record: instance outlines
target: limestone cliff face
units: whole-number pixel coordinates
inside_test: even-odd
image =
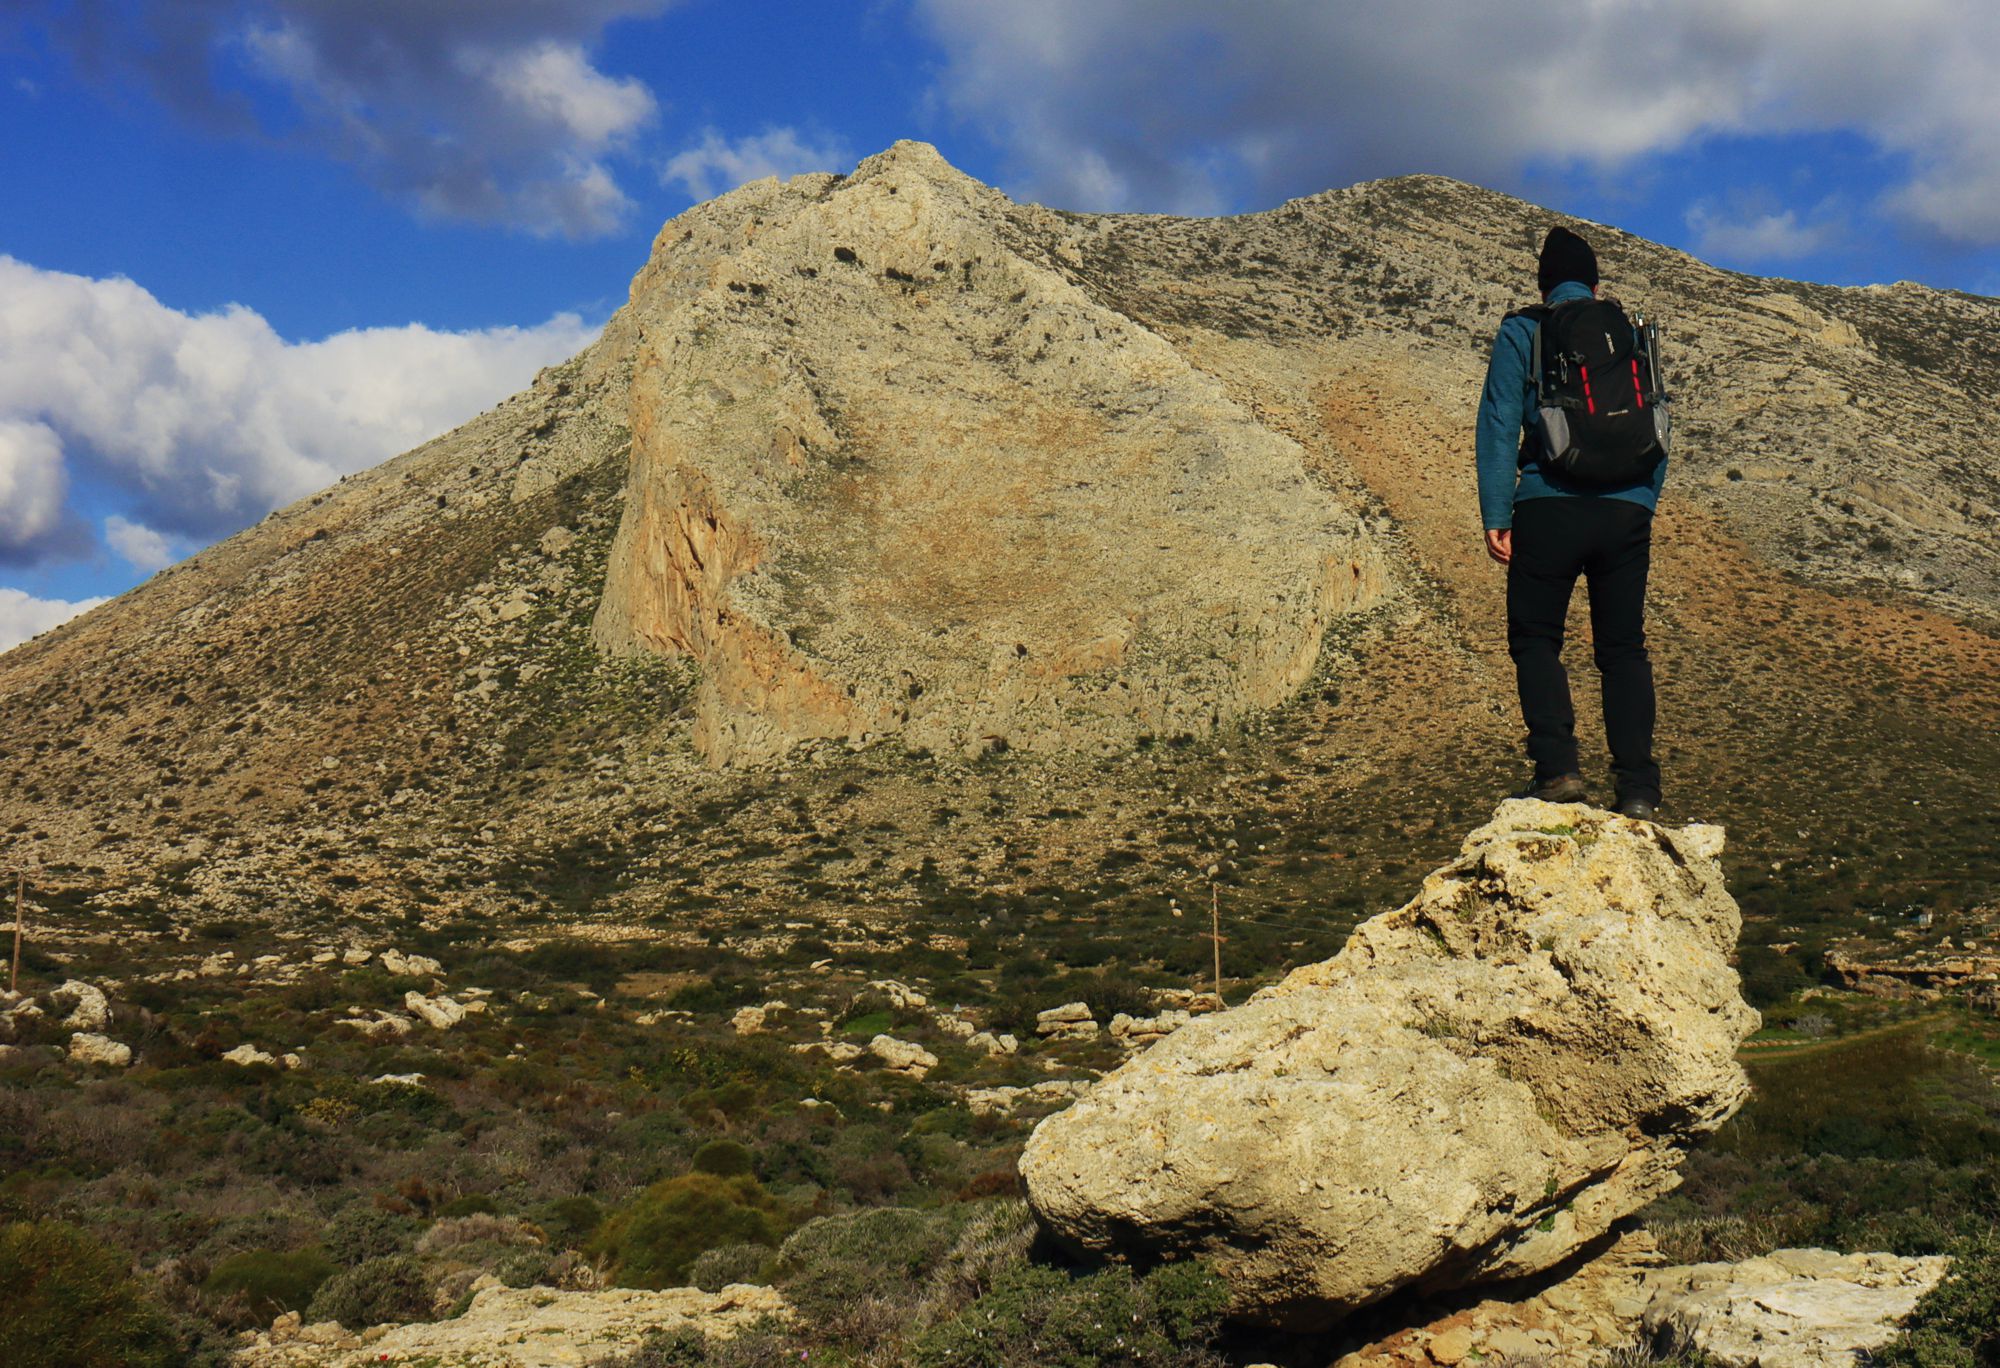
[[[1065,217],[1017,205],[949,167],[927,145],[904,143],[862,163],[851,178],[801,177],[767,200],[736,251],[714,258],[705,243],[665,238],[634,288],[633,310],[654,315],[635,341],[628,493],[594,633],[608,651],[686,653],[703,671],[694,740],[714,762],[767,760],[804,738],[879,739],[935,751],[1114,752],[1147,738],[1206,734],[1221,721],[1286,700],[1314,668],[1327,623],[1386,594],[1381,558],[1359,519],[1307,473],[1299,445],[1260,422],[1157,335],[1087,295],[1064,267]],[[682,249],[708,257],[707,283],[660,306],[651,293],[686,276],[673,262]]]

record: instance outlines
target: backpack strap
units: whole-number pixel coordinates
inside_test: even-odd
[[[1544,405],[1542,336],[1545,324],[1554,310],[1546,304],[1535,304],[1511,311],[1502,319],[1526,318],[1536,324],[1531,347],[1531,371],[1534,381],[1538,406]]]

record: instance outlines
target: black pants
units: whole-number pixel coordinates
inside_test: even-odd
[[[1568,679],[1561,658],[1567,613],[1578,574],[1587,578],[1594,650],[1617,797],[1660,801],[1661,777],[1652,752],[1655,711],[1654,681],[1644,633],[1645,591],[1650,558],[1651,510],[1627,500],[1602,497],[1546,497],[1522,501],[1515,509],[1507,589],[1508,636],[1528,738],[1527,747],[1538,781],[1580,771]]]

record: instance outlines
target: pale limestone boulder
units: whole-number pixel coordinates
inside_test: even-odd
[[[374,1016],[354,1015],[342,1018],[333,1024],[354,1029],[371,1040],[388,1041],[409,1035],[415,1029],[415,1022],[410,1016],[379,1010]],[[355,1012],[360,1013],[362,1009],[356,1008]]]
[[[68,1047],[68,1056],[74,1062],[98,1067],[121,1068],[131,1065],[133,1055],[129,1046],[100,1034],[79,1032],[72,1035]]]
[[[889,1071],[920,1080],[939,1063],[936,1056],[919,1045],[899,1040],[886,1034],[878,1034],[871,1040],[868,1049]]]
[[[381,952],[380,962],[385,971],[395,976],[435,976],[441,972],[440,962],[434,958],[421,955],[405,955],[392,948]]]
[[[994,1056],[1013,1055],[1018,1049],[1018,1039],[1010,1033],[997,1035],[989,1031],[980,1031],[969,1037],[967,1044]]]
[[[246,1067],[257,1065],[274,1065],[279,1062],[273,1055],[249,1043],[245,1043],[223,1053],[220,1057],[223,1061]]]
[[[1643,1315],[1643,1328],[1662,1349],[1695,1349],[1728,1368],[1852,1368],[1866,1361],[1867,1352],[1890,1344],[1919,1301],[1949,1272],[1947,1256],[1908,1258],[1885,1253],[1840,1254],[1822,1249],[1788,1249],[1738,1263],[1709,1263],[1655,1270],[1646,1280],[1651,1296]]]
[[[81,980],[72,979],[65,982],[54,993],[59,1002],[70,1004],[66,1013],[60,1020],[60,1025],[76,1032],[100,1032],[109,1024],[111,1015],[108,999],[100,989]]]
[[[1115,1013],[1108,1027],[1110,1033],[1118,1043],[1129,1048],[1136,1048],[1151,1044],[1187,1024],[1192,1015],[1185,1010],[1169,1009],[1151,1017],[1134,1017],[1125,1013]]]
[[[930,1005],[927,996],[915,988],[895,980],[876,980],[866,983],[866,990],[882,994],[889,1000],[891,1006],[899,1010],[920,1009]]]
[[[397,1326],[376,1326],[356,1337],[340,1331],[321,1341],[307,1325],[283,1341],[267,1333],[237,1351],[233,1361],[242,1368],[356,1368],[385,1361],[471,1368],[562,1368],[621,1357],[657,1331],[694,1327],[712,1339],[728,1339],[761,1319],[789,1317],[789,1307],[774,1289],[737,1283],[712,1294],[689,1287],[651,1290],[562,1291],[547,1287],[515,1288],[487,1286],[477,1290],[464,1314],[452,1319]]]
[[[1096,1037],[1099,1029],[1088,1005],[1082,1002],[1072,1002],[1037,1013],[1036,1034],[1053,1039],[1087,1039]]]
[[[1079,1103],[1038,1126],[1021,1160],[1031,1206],[1062,1243],[1096,1254],[1208,1255],[1233,1285],[1237,1315],[1269,1324],[1315,1329],[1403,1287],[1443,1288],[1546,1270],[1676,1184],[1683,1149],[1734,1113],[1750,1091],[1734,1050],[1757,1023],[1728,964],[1741,924],[1717,862],[1724,836],[1717,827],[1662,828],[1583,806],[1506,801],[1407,905],[1363,924],[1336,958],[1300,969],[1239,1007],[1194,1020],[1108,1074]]]
[[[404,1008],[433,1029],[448,1030],[462,1022],[467,1014],[464,1007],[448,996],[440,994],[431,998],[414,991],[405,993]]]
[[[759,1034],[765,1027],[767,1012],[763,1006],[746,1006],[737,1010],[730,1019],[731,1027],[740,1035]]]

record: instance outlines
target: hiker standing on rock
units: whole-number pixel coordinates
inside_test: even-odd
[[[1579,766],[1569,682],[1561,658],[1569,605],[1578,575],[1585,576],[1618,813],[1651,821],[1661,800],[1661,775],[1652,753],[1656,694],[1643,628],[1652,518],[1665,475],[1668,429],[1655,332],[1630,320],[1616,302],[1596,297],[1599,275],[1595,254],[1585,239],[1559,225],[1550,230],[1539,254],[1538,283],[1544,303],[1506,315],[1496,338],[1478,411],[1476,445],[1478,491],[1487,552],[1507,569],[1507,631],[1535,777],[1523,796],[1558,802],[1588,801]]]

